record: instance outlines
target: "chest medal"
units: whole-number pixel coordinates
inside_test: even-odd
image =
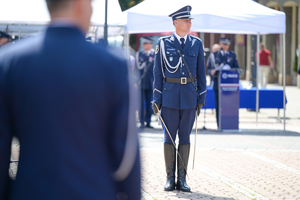
[[[227,62],[230,63],[232,59],[231,57],[227,57]]]
[[[173,61],[173,57],[169,57],[169,61],[172,62]]]

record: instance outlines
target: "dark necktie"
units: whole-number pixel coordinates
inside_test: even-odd
[[[184,44],[185,39],[184,38],[180,38],[182,50],[184,48],[185,42]]]

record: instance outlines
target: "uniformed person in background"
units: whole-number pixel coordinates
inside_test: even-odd
[[[140,128],[144,128],[145,124],[144,124],[146,121],[146,127],[149,128],[154,128],[150,125],[151,121],[152,110],[151,106],[153,87],[153,74],[154,56],[153,41],[151,38],[147,37],[143,37],[141,40],[143,50],[139,52],[136,53],[136,57],[137,67],[140,73],[140,78],[139,85],[141,96],[139,117],[140,119]]]
[[[153,103],[153,109],[155,113],[161,112],[161,116],[166,126],[163,126],[164,130],[164,154],[167,177],[167,181],[164,190],[171,191],[175,189],[176,150],[172,140],[175,142],[176,136],[178,133],[179,141],[178,149],[179,153],[177,160],[177,178],[176,189],[182,191],[189,192],[190,188],[186,182],[186,177],[190,148],[190,135],[195,119],[196,110],[198,115],[206,97],[206,82],[204,52],[202,41],[197,37],[189,35],[191,24],[191,6],[186,6],[169,15],[172,19],[176,31],[170,36],[159,38],[155,52]]]
[[[208,63],[208,74],[212,76],[213,78],[213,86],[215,98],[216,117],[218,129],[219,127],[219,90],[218,81],[219,71],[222,70],[226,70],[235,68],[239,68],[239,65],[237,60],[236,55],[234,52],[229,50],[230,44],[230,38],[225,37],[219,39],[221,48],[220,50],[213,53],[215,63],[211,62]]]
[[[6,45],[11,42],[12,38],[10,35],[2,31],[0,31],[0,48],[5,46]]]

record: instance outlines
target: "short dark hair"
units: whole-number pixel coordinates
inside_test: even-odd
[[[60,9],[64,9],[67,8],[68,4],[72,1],[74,0],[46,0],[47,6],[49,13],[56,11]]]

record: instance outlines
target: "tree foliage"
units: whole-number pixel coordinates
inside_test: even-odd
[[[122,10],[123,11],[124,11],[130,8],[143,1],[144,0],[118,0],[121,8]]]

